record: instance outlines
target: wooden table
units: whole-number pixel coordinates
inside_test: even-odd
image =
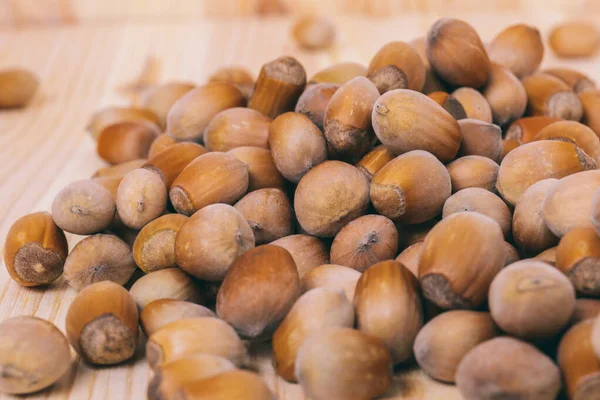
[[[337,48],[329,53],[303,53],[295,47],[288,34],[290,23],[289,19],[201,21],[175,21],[156,23],[89,23],[85,25],[30,27],[20,29],[0,28],[0,67],[21,66],[36,72],[40,76],[41,88],[27,109],[0,112],[0,239],[2,243],[10,226],[18,217],[37,210],[48,210],[56,193],[71,181],[88,177],[103,164],[95,154],[94,142],[84,130],[90,115],[101,106],[128,103],[117,89],[136,78],[149,56],[155,56],[161,67],[161,80],[184,79],[201,83],[217,67],[228,64],[246,65],[256,74],[263,63],[285,53],[297,57],[304,65],[309,75],[334,61],[358,61],[366,64],[380,46],[391,40],[409,40],[424,33],[437,16],[408,15],[400,19],[375,20],[371,19],[343,18],[337,20],[340,38]],[[150,373],[141,354],[135,363],[109,368],[96,369],[79,362],[68,375],[52,388],[31,397],[38,399],[144,399]],[[22,288],[8,278],[5,268],[0,267],[0,320],[19,315],[33,315],[53,321],[63,332],[66,312],[76,293],[61,279],[43,290]],[[403,371],[395,377],[394,387],[385,399],[460,399],[455,387],[432,381],[417,370]],[[561,14],[537,13],[530,18],[500,13],[496,15],[462,15],[479,30],[485,42],[506,25],[520,21],[536,25],[546,32],[548,27],[561,19]],[[276,377],[270,364],[268,348],[251,349],[255,368],[261,372],[281,400],[304,400],[301,389]],[[590,61],[578,61],[574,65],[600,81],[600,70]],[[547,52],[545,65],[561,65]],[[68,234],[70,248],[82,237]]]

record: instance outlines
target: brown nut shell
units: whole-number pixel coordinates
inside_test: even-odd
[[[13,108],[22,107],[28,104],[33,97],[39,85],[39,80],[33,73],[24,69],[11,69],[0,71],[0,109],[5,108]]]
[[[454,193],[466,188],[477,187],[496,193],[495,189],[499,167],[497,163],[487,157],[477,156],[466,156],[457,159],[446,165],[451,180],[452,192]]]
[[[337,290],[343,290],[348,300],[352,303],[354,298],[356,286],[361,274],[361,273],[351,268],[339,265],[329,264],[323,264],[306,272],[300,281],[300,292],[304,293],[312,289],[320,287],[324,287]]]
[[[162,215],[165,212],[167,204],[167,189],[163,180],[160,176],[146,169],[141,168],[128,173],[122,180],[119,185],[116,195],[116,205],[120,220],[127,226],[133,229],[140,229],[146,224]]]
[[[167,188],[170,188],[177,177],[187,165],[189,165],[193,160],[207,152],[207,150],[199,144],[190,142],[184,142],[180,143],[175,143],[154,156],[148,159],[142,168],[148,169],[156,173],[163,178]]]
[[[167,124],[167,117],[170,110],[177,101],[191,90],[195,88],[195,85],[191,83],[173,81],[151,87],[142,92],[140,98],[139,105],[144,108],[153,111],[158,120],[158,125],[164,130]]]
[[[117,164],[147,157],[151,144],[154,140],[161,132],[157,125],[147,121],[141,120],[139,121],[125,121],[110,125],[100,131],[97,141],[97,154],[104,160],[112,164]]]
[[[522,117],[526,111],[527,103],[527,94],[520,80],[508,69],[492,62],[490,69],[490,77],[483,93],[491,109],[494,123],[501,126],[505,126],[515,120]]]
[[[556,255],[558,246],[554,246],[543,251],[534,257],[534,259],[538,259],[547,263],[551,265],[556,265]]]
[[[401,69],[394,65],[386,65],[367,75],[367,77],[376,87],[380,94],[386,93],[391,90],[402,89],[408,88],[408,79],[405,73]]]
[[[162,133],[155,138],[152,142],[149,149],[148,154],[149,159],[153,157],[167,148],[177,143],[177,141],[173,137],[166,133]],[[145,163],[143,163],[138,167],[140,167]]]
[[[397,229],[399,234],[399,248],[404,248],[409,246],[418,242],[423,242],[426,236],[431,230],[441,219],[441,214],[440,216],[420,224],[407,224],[395,223]]]
[[[551,75],[543,73],[538,73],[525,77],[522,81],[523,85],[527,93],[528,101],[527,111],[529,115],[538,116],[549,116],[569,120],[579,121],[581,119],[583,112],[582,104],[576,94],[572,91],[570,87],[561,80]]]
[[[589,127],[600,137],[600,90],[595,90],[597,91],[586,92],[579,95],[583,110],[582,122]]]
[[[511,139],[506,139],[504,140],[503,141],[503,152],[501,158],[501,160],[505,158],[508,153],[509,153],[516,148],[520,146],[520,144],[517,140]]]
[[[153,111],[144,108],[128,107],[107,107],[95,113],[92,117],[87,127],[88,132],[97,140],[101,132],[106,128],[111,125],[117,124],[128,121],[133,122],[139,121],[142,122],[148,122],[158,126],[160,122],[157,115]]]
[[[199,287],[193,279],[178,268],[168,268],[146,274],[137,280],[131,287],[129,292],[135,301],[140,311],[148,304],[156,300],[163,299],[171,299],[187,301],[195,303],[201,303],[204,299]]]
[[[234,399],[255,400],[276,400],[268,386],[260,375],[245,371],[237,370],[222,373],[208,378],[194,381],[184,385],[177,391],[176,396],[182,395],[184,399],[203,399],[226,400]]]
[[[497,222],[485,215],[473,212],[460,212],[443,219],[430,231],[425,240],[419,264],[419,278],[424,297],[444,309],[473,309],[478,307],[485,301],[490,283],[503,266],[506,256],[502,232]]]
[[[314,15],[308,15],[301,18],[295,22],[291,32],[298,45],[302,48],[308,50],[321,50],[331,47],[335,41],[336,35],[335,25],[328,18]]]
[[[93,178],[113,177],[117,178],[118,177],[122,178],[128,173],[135,169],[140,168],[146,163],[146,159],[138,159],[127,162],[100,168],[96,171],[92,177]]]
[[[68,253],[68,245],[64,232],[55,224],[49,212],[36,212],[22,217],[13,223],[7,234],[4,246],[4,262],[10,277],[22,286],[35,286],[47,284],[52,282],[62,275],[64,263]]]
[[[535,137],[534,140],[561,140],[574,143],[578,147],[582,149],[585,153],[591,157],[598,163],[600,162],[600,141],[592,129],[578,122],[572,121],[559,121],[551,124],[542,129]]]
[[[493,119],[492,110],[486,98],[478,91],[469,87],[461,87],[453,92],[452,96],[459,101],[465,111],[467,118],[480,120],[491,124]]]
[[[577,228],[572,230],[562,237],[556,251],[556,267],[569,277],[577,292],[582,295],[596,297],[600,296],[600,239],[593,228]]]
[[[296,264],[300,279],[307,273],[316,267],[324,264],[328,264],[330,260],[329,255],[329,250],[326,244],[320,239],[313,236],[302,234],[297,234],[284,237],[271,242],[272,245],[276,245],[284,248],[290,253]]]
[[[532,117],[527,117],[521,118],[512,123],[506,132],[505,139],[518,141],[519,145],[532,142],[538,133],[545,127],[555,122],[562,121],[558,118],[549,116],[534,116]]]
[[[563,58],[583,58],[593,56],[600,47],[600,31],[595,23],[580,21],[569,21],[561,24],[553,28],[549,35],[549,45],[557,56]]]
[[[426,76],[426,68],[417,51],[408,43],[399,41],[395,41],[385,44],[373,57],[369,65],[368,74],[373,74],[385,67],[391,65],[396,67],[405,74],[408,81],[408,86],[403,87],[420,92],[424,87]]]
[[[327,83],[341,85],[350,80],[358,76],[367,76],[367,68],[362,64],[351,62],[342,62],[333,64],[319,71],[309,79],[309,84],[320,83]]]
[[[418,270],[423,242],[419,242],[412,244],[403,250],[395,259],[397,261],[404,265],[417,279],[418,277]]]
[[[554,76],[560,79],[568,85],[574,92],[579,94],[584,92],[597,90],[597,86],[595,81],[594,81],[586,75],[580,72],[573,69],[567,68],[551,68],[543,71],[543,72]]]
[[[268,148],[268,141],[269,125],[272,119],[250,108],[235,107],[222,111],[213,117],[204,131],[204,144],[209,151],[218,151],[225,152],[238,147],[248,146],[264,148]]]
[[[142,310],[140,314],[140,324],[147,337],[149,337],[163,327],[174,321],[183,319],[201,317],[216,317],[213,311],[201,305],[182,300],[162,298],[148,303]]]
[[[249,182],[248,191],[251,192],[258,189],[273,188],[283,189],[286,185],[286,181],[278,170],[273,159],[271,151],[262,148],[254,147],[239,147],[229,151],[228,154],[232,155],[247,165],[248,167]]]
[[[292,234],[294,230],[294,218],[292,205],[285,192],[279,189],[262,189],[249,193],[237,202],[234,206],[244,217],[247,220],[254,235],[256,245],[269,243],[275,240]]]
[[[132,248],[134,260],[139,268],[146,273],[176,266],[175,251],[175,239],[178,232],[181,227],[186,221],[188,217],[178,214],[167,214],[158,218],[144,226],[139,232],[136,237]]]
[[[250,250],[239,257],[230,268],[218,292],[216,307],[218,316],[233,326],[242,336],[254,339],[270,337],[294,304],[299,294],[299,278],[295,263],[289,252],[281,247],[270,245],[263,245]]]
[[[591,206],[591,210],[590,221],[592,226],[595,230],[600,236],[600,190],[596,190],[593,196]]]
[[[580,298],[576,300],[575,305],[574,311],[571,317],[570,325],[574,325],[584,320],[592,318],[596,318],[600,312],[600,300],[594,299]]]
[[[327,83],[316,83],[308,86],[299,98],[296,104],[294,111],[305,115],[321,130],[323,129],[325,112],[331,98],[340,85]]]
[[[491,61],[503,66],[508,69],[519,79],[531,74],[537,70],[542,61],[544,54],[544,45],[538,28],[523,24],[515,24],[506,28],[497,35],[487,47],[488,54]]]
[[[451,115],[457,120],[467,118],[467,114],[462,104],[453,96],[445,92],[441,91],[436,91],[427,94],[429,97],[441,106]]]
[[[212,83],[219,82],[232,84],[241,91],[246,99],[250,97],[252,93],[254,84],[254,77],[245,67],[237,66],[223,66],[218,69],[208,77],[207,82]]]
[[[499,126],[479,120],[470,118],[458,121],[460,127],[462,138],[461,144],[458,155],[459,157],[471,155],[477,155],[486,157],[496,162],[500,162],[503,150],[502,136],[502,132]]]
[[[382,167],[395,158],[394,154],[384,145],[379,145],[363,156],[359,162],[355,165],[367,178],[370,182],[374,176]]]
[[[119,363],[132,357],[137,346],[139,323],[138,312],[135,302],[126,289],[110,281],[95,283],[83,289],[75,298],[69,308],[66,318],[66,332],[70,342],[84,360],[92,364],[105,365],[111,365]]]

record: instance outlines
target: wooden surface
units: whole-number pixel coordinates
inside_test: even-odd
[[[20,216],[38,210],[48,210],[55,194],[65,185],[75,180],[89,177],[102,163],[95,155],[94,143],[84,130],[91,113],[102,106],[128,102],[117,89],[135,80],[149,56],[158,61],[161,82],[175,78],[203,82],[207,75],[223,64],[246,64],[256,75],[262,63],[285,53],[296,56],[305,66],[309,75],[335,61],[358,61],[366,63],[380,46],[390,40],[409,40],[424,33],[436,17],[413,14],[399,19],[388,19],[376,23],[368,19],[346,18],[336,20],[340,36],[337,48],[329,53],[303,53],[296,48],[287,34],[290,23],[288,19],[257,20],[152,22],[119,24],[110,23],[58,26],[32,26],[19,29],[0,28],[0,67],[21,66],[36,72],[42,81],[40,90],[27,110],[0,111],[0,239],[2,243],[11,224]],[[95,369],[78,362],[72,372],[51,389],[30,397],[38,399],[144,399],[149,374],[141,354],[136,362],[112,368]],[[0,269],[0,320],[19,315],[34,315],[53,321],[63,332],[66,312],[75,294],[62,279],[44,289],[27,289],[11,282],[3,265]],[[403,372],[395,378],[394,388],[386,399],[460,399],[455,387],[431,381],[418,371]],[[488,16],[473,14],[460,16],[470,21],[479,30],[485,42],[503,27],[520,20],[537,25],[545,32],[549,26],[563,18],[562,14],[549,12],[525,18],[510,13]],[[255,364],[281,400],[300,400],[304,398],[299,388],[276,378],[270,365],[268,348],[253,349]],[[574,65],[600,80],[600,69],[593,61],[579,61]],[[547,52],[545,65],[561,65]],[[67,235],[71,248],[79,238],[73,235]]]

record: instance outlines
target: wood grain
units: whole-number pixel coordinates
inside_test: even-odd
[[[48,210],[55,195],[63,186],[75,180],[89,177],[103,164],[95,154],[94,142],[84,130],[90,115],[101,106],[126,104],[128,100],[118,88],[138,81],[148,59],[154,56],[160,63],[160,79],[164,81],[177,78],[201,83],[219,66],[230,64],[247,65],[256,75],[262,63],[283,54],[294,55],[304,64],[309,75],[334,61],[358,61],[366,64],[379,47],[390,40],[409,40],[423,33],[435,19],[435,15],[413,15],[409,17],[385,19],[375,23],[370,19],[350,17],[335,19],[340,35],[336,49],[329,53],[306,53],[297,49],[287,34],[292,20],[284,18],[236,20],[213,22],[204,20],[194,21],[104,23],[25,27],[20,29],[0,28],[0,68],[22,65],[40,76],[41,86],[31,105],[24,110],[0,111],[0,239],[2,243],[11,224],[20,216],[37,210]],[[140,351],[137,362],[112,368],[95,369],[78,362],[69,375],[51,389],[35,395],[31,399],[144,399],[149,372]],[[4,268],[0,266],[0,320],[19,315],[34,315],[53,321],[63,332],[66,312],[75,294],[62,279],[44,289],[25,289],[10,280]],[[417,370],[399,370],[388,399],[460,399],[455,387],[432,381]],[[564,16],[558,13],[532,13],[530,18],[509,13],[495,15],[473,14],[459,15],[472,23],[487,41],[506,25],[522,20],[539,26],[544,30]],[[268,346],[252,349],[255,365],[282,400],[304,400],[301,389],[277,378],[271,366]],[[596,60],[583,60],[573,64],[599,81],[600,71]],[[547,53],[545,65],[563,65]],[[71,247],[81,238],[74,235],[67,235]]]

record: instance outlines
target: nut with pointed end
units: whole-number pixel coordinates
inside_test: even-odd
[[[578,293],[587,296],[591,296],[595,297],[600,296],[600,239],[593,228],[577,228],[568,232],[560,241],[556,251],[556,267],[569,277]]]
[[[569,399],[578,400],[592,399],[597,398],[600,392],[600,363],[594,351],[594,343],[597,339],[593,335],[594,319],[590,319],[581,322],[571,328],[565,333],[560,342],[558,349],[557,358],[563,377]]]
[[[119,184],[116,196],[116,205],[118,214],[121,221],[127,226],[133,229],[140,229],[146,224],[162,215],[165,212],[167,204],[167,189],[162,178],[158,175],[146,169],[141,168],[128,173]]]
[[[7,271],[13,280],[23,286],[35,286],[47,284],[52,282],[62,275],[64,263],[68,253],[68,246],[66,238],[63,232],[55,223],[48,212],[36,212],[25,216],[14,222],[7,234],[4,249],[4,260]]]
[[[195,303],[201,303],[204,299],[203,295],[199,286],[187,275],[178,268],[167,268],[147,274],[138,279],[131,287],[130,293],[140,310],[153,301],[163,299],[171,299],[187,301]]]
[[[411,271],[416,278],[418,278],[418,270],[423,242],[418,242],[409,246],[402,251],[395,259]]]
[[[305,115],[321,130],[323,129],[325,112],[328,104],[332,96],[336,92],[340,85],[327,83],[316,83],[308,86],[299,98],[294,111]]]
[[[105,127],[99,134],[97,141],[97,152],[99,157],[112,164],[117,164],[147,157],[151,144],[161,132],[159,128],[156,124],[144,120],[134,121],[127,120]]]
[[[463,87],[456,90],[452,93],[452,96],[459,101],[465,111],[468,118],[480,120],[491,124],[493,117],[491,108],[486,98],[481,93],[474,89],[469,87]]]
[[[237,147],[248,146],[268,148],[268,139],[269,125],[272,119],[250,108],[235,107],[222,111],[213,117],[204,131],[204,144],[209,151],[218,151],[225,152]]]
[[[248,192],[251,192],[260,189],[273,188],[284,189],[286,185],[286,181],[278,170],[276,166],[270,150],[256,147],[238,147],[229,151],[228,154],[232,155],[244,163],[248,166],[249,183]]]
[[[327,83],[341,85],[350,80],[358,76],[367,76],[367,68],[360,64],[352,62],[345,62],[333,64],[319,71],[309,79],[309,84],[318,83]]]
[[[192,83],[173,81],[151,87],[143,91],[141,95],[139,105],[144,108],[153,111],[157,118],[159,126],[163,129],[166,127],[168,114],[173,105],[182,97],[195,87]]]
[[[175,251],[175,244],[176,236],[180,228],[186,221],[188,217],[178,214],[168,214],[162,216],[147,224],[140,230],[135,239],[132,249],[134,259],[139,268],[146,273],[176,266]]]
[[[323,264],[305,273],[300,282],[300,290],[302,294],[314,288],[324,287],[337,290],[343,290],[349,302],[353,302],[356,286],[361,274],[361,273],[353,269],[344,266],[331,264]]]
[[[420,367],[431,377],[438,380],[451,383],[455,383],[455,377],[458,366],[466,354],[480,343],[492,339],[500,333],[489,313],[463,310],[453,310],[438,315],[425,324],[416,337],[413,348],[416,360]]]
[[[577,146],[598,163],[600,163],[600,140],[593,130],[581,123],[573,121],[557,121],[545,127],[535,136],[534,141],[543,140],[560,140],[574,143]]]
[[[451,181],[453,194],[454,193],[467,188],[478,187],[489,191],[495,193],[495,189],[499,167],[497,163],[487,157],[477,156],[466,156],[457,159],[446,165]]]
[[[137,121],[143,121],[152,123],[158,126],[160,122],[158,116],[151,110],[143,108],[129,107],[107,107],[95,113],[92,117],[87,127],[88,132],[97,140],[101,132],[106,128],[111,125],[117,124],[128,121],[134,122]]]
[[[568,68],[551,68],[543,71],[544,73],[552,75],[560,79],[568,85],[574,92],[579,94],[585,92],[598,90],[595,81],[594,81],[586,75],[578,71]]]
[[[84,360],[92,364],[105,365],[113,365],[129,359],[134,355],[138,338],[138,311],[134,300],[126,289],[110,281],[106,281],[93,284],[83,289],[75,298],[69,308],[66,318],[66,332],[70,342]]]
[[[553,28],[549,35],[549,45],[558,57],[567,58],[583,58],[593,56],[600,47],[600,31],[594,23],[582,21],[571,21],[559,25]]]
[[[223,400],[241,399],[248,400],[276,400],[269,387],[259,375],[245,371],[229,371],[204,379],[194,381],[183,385],[174,393],[174,397],[166,397],[169,399],[200,399]]]
[[[453,96],[445,92],[441,91],[434,91],[436,92],[429,93],[428,96],[429,97],[441,106],[451,115],[457,120],[459,120],[467,118],[467,114],[462,104]]]
[[[499,126],[476,119],[463,119],[458,122],[460,127],[462,138],[461,144],[458,155],[460,157],[471,155],[477,155],[486,157],[496,162],[500,162],[503,150],[502,137],[502,132]]]
[[[182,300],[161,298],[148,303],[142,310],[140,314],[140,324],[147,337],[149,337],[163,327],[174,321],[190,318],[205,317],[216,317],[213,311],[201,305]]]
[[[527,111],[529,115],[538,116],[548,116],[577,121],[581,119],[583,112],[582,105],[577,95],[572,91],[570,87],[561,80],[552,75],[541,73],[536,73],[523,79],[522,83],[527,93],[528,101]]]
[[[307,50],[321,50],[331,47],[335,41],[336,35],[335,27],[332,21],[324,17],[312,15],[308,15],[296,21],[292,29],[292,35],[299,46]]]
[[[521,118],[512,123],[506,132],[505,137],[506,140],[514,140],[518,141],[518,145],[523,144],[533,141],[537,134],[545,127],[555,122],[562,121],[558,118],[549,116],[535,116],[531,117],[527,117]]]
[[[298,272],[300,278],[313,269],[321,265],[329,263],[329,250],[326,244],[320,239],[313,236],[302,234],[297,234],[284,237],[271,242],[272,245],[276,245],[288,250],[295,262]]]
[[[541,63],[544,55],[544,45],[538,28],[523,24],[515,24],[506,28],[497,35],[489,45],[487,50],[490,60],[507,68],[518,78],[522,78],[535,72]]]
[[[374,56],[369,64],[368,75],[381,74],[383,68],[390,66],[394,66],[404,73],[407,81],[407,86],[403,87],[416,91],[421,91],[424,86],[426,78],[426,68],[417,51],[409,43],[398,41],[386,43]]]
[[[166,187],[170,188],[177,177],[185,167],[198,157],[206,153],[206,149],[197,143],[187,142],[176,143],[150,158],[147,161],[142,167],[156,173],[163,178]]]
[[[370,182],[374,176],[382,167],[395,158],[395,157],[385,145],[381,145],[374,148],[369,152],[355,165],[367,178]]]
[[[501,126],[505,126],[524,115],[527,105],[527,94],[522,84],[516,76],[508,69],[492,62],[490,69],[490,75],[488,83],[483,92],[483,94],[489,104],[492,114],[494,123]]]
[[[23,69],[12,69],[0,71],[0,109],[5,108],[12,108],[23,107],[29,102],[36,92],[39,85],[39,79],[32,73]]]

